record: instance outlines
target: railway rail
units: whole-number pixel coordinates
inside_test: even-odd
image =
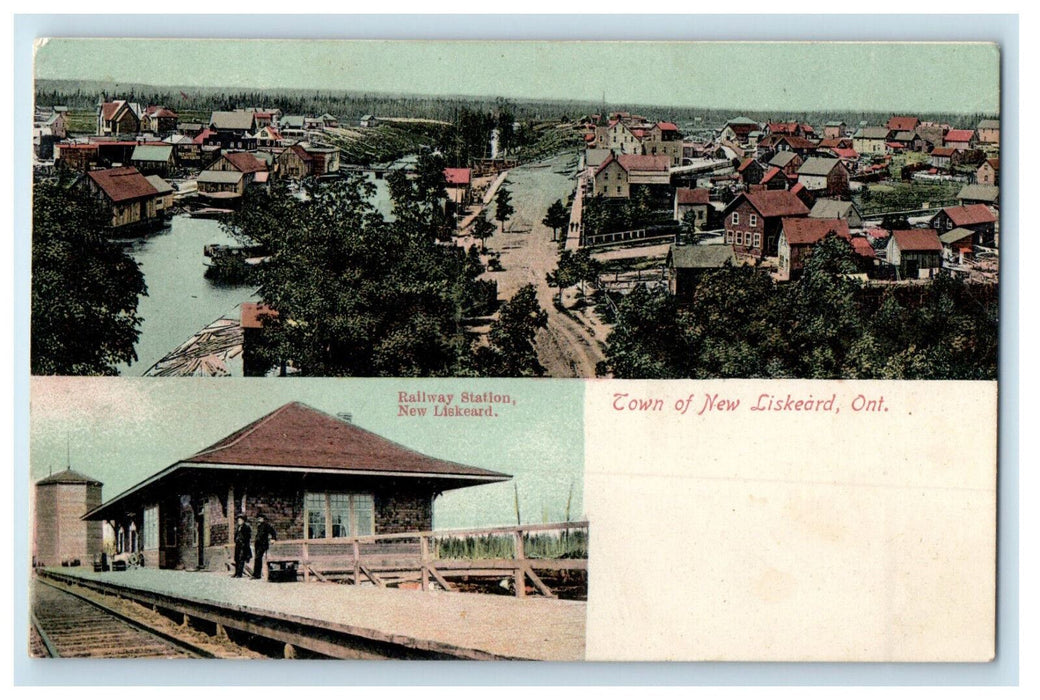
[[[33,592],[32,624],[35,636],[34,647],[37,654],[48,657],[136,658],[211,658],[215,655],[206,649],[151,626],[122,612],[100,600],[76,591],[71,587],[56,581],[36,577]]]

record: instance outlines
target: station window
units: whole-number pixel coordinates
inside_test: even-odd
[[[731,219],[731,223],[735,225],[739,224],[739,213],[735,211],[732,215]]]
[[[761,248],[761,234],[755,233],[753,236],[753,248]]]
[[[142,537],[141,538],[141,549],[157,549],[159,545],[158,506],[152,506],[144,510]]]
[[[756,227],[758,222],[757,221],[757,215],[753,214],[752,214],[750,215],[749,216],[749,226],[752,227]]]
[[[726,233],[726,243],[731,245],[734,241],[734,232],[731,230],[727,230]]]
[[[362,493],[306,493],[304,501],[305,509],[306,539],[315,539],[369,535],[374,534],[374,502],[372,494]]]

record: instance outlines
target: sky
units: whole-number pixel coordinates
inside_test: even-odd
[[[212,39],[63,39],[48,39],[37,48],[35,69],[37,78],[106,81],[178,86],[318,89],[440,95],[472,95],[514,98],[571,99],[612,103],[799,111],[838,110],[996,113],[999,108],[999,47],[991,43],[721,42],[451,41],[216,40]]]
[[[185,379],[34,377],[30,383],[30,485],[65,466],[102,481],[105,501],[176,462],[195,453],[288,402],[299,401],[330,414],[351,413],[354,424],[428,455],[514,475],[512,481],[450,491],[435,500],[434,524],[438,529],[516,524],[514,485],[518,493],[523,523],[557,522],[565,519],[568,494],[572,494],[571,519],[582,517],[583,457],[583,389],[580,381],[347,379]],[[398,391],[494,392],[513,396],[517,405],[500,409],[498,419],[399,418]]]

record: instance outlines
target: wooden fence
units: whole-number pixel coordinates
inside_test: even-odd
[[[588,522],[582,521],[509,527],[400,533],[338,538],[279,540],[272,543],[267,559],[276,566],[295,565],[302,574],[304,581],[335,581],[356,585],[367,583],[383,588],[401,586],[432,590],[435,586],[447,591],[458,590],[450,579],[469,578],[512,579],[515,595],[525,597],[528,579],[540,595],[552,598],[557,597],[537,573],[583,571],[587,568]],[[233,545],[225,545],[226,557],[232,559]]]

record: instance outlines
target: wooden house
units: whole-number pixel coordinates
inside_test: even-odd
[[[110,226],[114,229],[126,229],[149,226],[161,223],[161,217],[157,210],[158,192],[136,168],[132,167],[115,168],[89,171],[85,181],[90,191],[103,202],[110,212]]]
[[[978,144],[976,133],[973,129],[952,129],[946,132],[943,141],[943,146],[947,148],[951,148],[956,151],[964,151],[971,150]]]
[[[782,219],[780,237],[778,243],[778,278],[783,281],[793,280],[800,276],[806,259],[815,245],[829,235],[835,235],[851,243],[851,237],[847,221],[835,218],[831,219],[799,217]]]
[[[595,172],[594,179],[594,193],[609,198],[629,198],[634,186],[666,186],[670,184],[670,160],[668,156],[661,155],[655,156],[611,153]]]
[[[777,255],[777,246],[784,217],[806,217],[810,209],[794,194],[786,190],[765,190],[748,193],[742,193],[729,203],[723,212],[725,230],[725,242],[734,246],[735,253],[759,259]]]
[[[680,187],[675,189],[673,217],[678,223],[684,221],[688,213],[693,212],[694,230],[703,230],[708,224],[710,191],[705,188],[684,188]]]
[[[876,127],[866,126],[857,130],[853,136],[853,147],[856,152],[863,155],[882,155],[886,153],[887,149],[886,144],[888,140],[889,130],[887,127]]]
[[[956,228],[938,235],[942,246],[942,255],[943,259],[959,264],[963,264],[966,258],[970,257],[973,252],[974,231],[964,228]]]
[[[173,206],[175,191],[171,183],[168,182],[158,175],[150,175],[145,178],[156,190],[157,194],[156,201],[156,206],[157,214],[162,216],[168,213]]]
[[[999,188],[993,185],[973,184],[963,186],[957,196],[960,205],[963,206],[974,204],[983,204],[989,207],[995,207],[999,205]]]
[[[114,136],[128,134],[138,134],[141,130],[141,112],[138,105],[123,100],[117,100],[109,102],[99,102],[97,109],[97,136]]]
[[[737,171],[745,187],[761,183],[762,179],[766,172],[765,168],[760,162],[753,158],[745,158],[738,167]]]
[[[911,229],[909,230],[893,230],[888,240],[886,251],[887,261],[895,267],[898,279],[908,279],[931,278],[941,267],[942,245],[935,231],[931,229]]]
[[[805,161],[798,169],[798,182],[804,186],[806,190],[815,195],[824,195],[830,197],[846,197],[849,193],[849,173],[841,160],[832,158],[812,157]]]
[[[916,117],[910,116],[893,116],[888,121],[886,125],[890,138],[899,132],[914,132],[920,124],[920,120]]]
[[[975,233],[973,244],[983,246],[994,246],[995,236],[996,217],[990,209],[985,204],[971,204],[965,206],[947,207],[935,214],[929,222],[930,227],[940,233],[950,231],[956,228],[965,228],[971,230]]]
[[[979,143],[984,145],[999,146],[1000,140],[1000,120],[990,119],[980,121],[976,128],[977,137]]]
[[[823,132],[824,139],[835,139],[842,138],[846,135],[847,125],[842,121],[829,121],[824,125]]]
[[[116,533],[119,551],[138,551],[148,567],[222,570],[227,562],[229,545],[233,547],[235,518],[240,514],[252,519],[262,512],[282,540],[323,540],[332,544],[338,538],[432,530],[433,499],[446,491],[509,480],[510,475],[430,457],[298,402],[286,404],[189,457],[176,462],[87,513],[85,520],[108,522]],[[134,542],[130,532],[140,533]]]
[[[303,179],[313,175],[314,158],[299,144],[295,144],[281,151],[277,158],[278,171],[281,176],[291,179]]]
[[[146,108],[142,116],[141,126],[141,130],[161,135],[172,133],[177,131],[178,116],[176,112],[165,107],[152,105]]]
[[[248,111],[239,111],[216,111],[212,112],[209,124],[210,128],[218,132],[224,132],[240,137],[256,131],[255,113]]]
[[[863,223],[862,217],[856,205],[852,201],[821,198],[816,200],[809,213],[809,218],[830,219],[840,219],[846,221],[850,228],[861,228]]]
[[[666,266],[668,270],[668,283],[670,293],[683,303],[691,301],[695,290],[701,276],[708,271],[738,266],[732,245],[693,245],[683,244],[670,246],[666,259]]]
[[[165,176],[171,173],[175,166],[175,150],[173,145],[167,144],[143,144],[135,147],[130,158],[130,164],[137,168],[144,175],[156,174]]]
[[[444,168],[444,174],[448,199],[454,206],[456,210],[469,204],[471,200],[471,192],[472,170],[469,168]]]
[[[981,163],[976,171],[976,181],[978,185],[999,186],[999,159],[996,158],[986,159]]]

